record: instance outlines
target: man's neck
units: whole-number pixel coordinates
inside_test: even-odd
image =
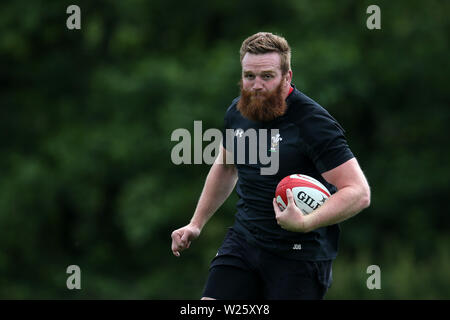
[[[293,89],[293,88],[290,84],[289,87],[288,87],[284,98],[287,99],[290,94],[292,93]]]

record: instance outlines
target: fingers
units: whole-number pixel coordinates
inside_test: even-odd
[[[278,225],[280,225],[279,217],[281,214],[281,210],[279,208],[275,198],[273,198],[273,205],[275,213],[275,217]]]
[[[189,234],[190,236],[189,232],[185,231],[182,236],[181,238],[181,242],[184,244],[186,244],[189,240]]]
[[[182,237],[182,236],[179,230],[177,230],[173,232],[171,236],[172,238],[172,244],[171,248],[173,253],[176,257],[179,257],[180,255],[180,251],[184,250],[185,248],[181,239]]]
[[[286,192],[287,197],[288,201],[288,206],[291,205],[295,205],[293,194],[291,189],[287,189]]]
[[[188,228],[183,228],[176,230],[172,233],[171,238],[172,236],[172,251],[175,256],[178,257],[180,256],[180,252],[184,250],[189,248],[191,244],[191,240],[195,238],[196,236],[194,232]]]
[[[191,241],[189,239],[191,235],[190,232],[187,231],[186,230],[181,238],[181,242],[184,248],[184,249],[188,249],[190,247]]]
[[[277,216],[281,213],[281,211],[275,198],[273,198],[273,206],[275,213],[276,217]]]
[[[280,208],[275,198],[273,198],[273,205],[275,213],[275,217],[279,226],[283,227],[283,226],[286,220],[286,215],[288,215],[288,210],[286,210],[290,207],[295,206],[295,203],[293,194],[291,189],[286,189],[287,203],[288,201],[287,205],[283,205],[283,212]]]
[[[274,197],[272,202],[275,213],[277,213],[277,212],[279,209],[275,198]]]

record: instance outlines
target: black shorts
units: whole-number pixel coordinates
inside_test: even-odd
[[[203,296],[221,300],[262,299],[282,299],[286,300],[303,299],[322,299],[332,282],[332,260],[322,261],[308,261],[283,258],[271,252],[248,243],[245,238],[230,228],[216,256],[211,263],[208,279],[204,289]]]

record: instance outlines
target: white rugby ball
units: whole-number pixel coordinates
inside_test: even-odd
[[[297,206],[305,215],[310,213],[322,205],[331,195],[328,189],[321,183],[317,180],[309,176],[300,174],[293,174],[282,179],[277,186],[275,196],[278,206],[282,211],[286,208],[288,203],[287,198],[286,190],[291,188],[294,199]]]

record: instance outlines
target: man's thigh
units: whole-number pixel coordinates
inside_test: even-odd
[[[262,273],[264,280],[264,294],[266,299],[301,300],[319,300],[323,299],[331,282],[331,265],[332,261],[301,261],[276,259],[278,260],[267,261],[263,264]]]
[[[254,272],[231,265],[215,265],[210,270],[202,297],[206,297],[221,300],[234,300],[257,299],[262,299],[262,285],[261,280]]]
[[[257,253],[248,244],[243,237],[238,234],[231,228],[230,228],[215,258],[212,260],[208,277],[202,297],[207,297],[217,299],[258,299],[262,298],[262,280],[253,266]]]

